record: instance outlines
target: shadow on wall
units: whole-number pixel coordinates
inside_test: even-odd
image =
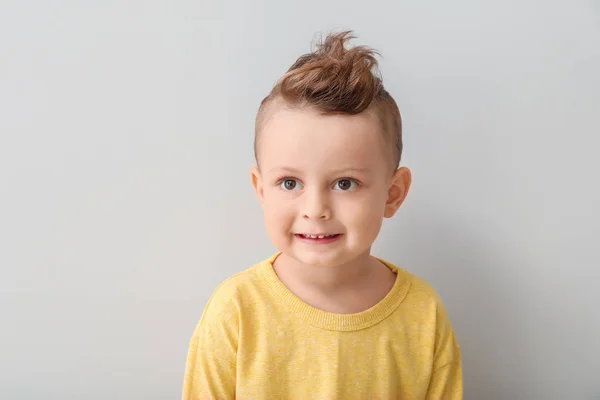
[[[525,261],[519,259],[518,248],[510,249],[510,238],[499,239],[499,234],[490,231],[473,231],[472,226],[482,226],[480,222],[468,225],[469,217],[458,215],[452,217],[427,209],[425,214],[406,215],[396,234],[388,235],[383,246],[388,248],[399,247],[391,239],[400,237],[408,239],[391,255],[402,267],[426,280],[438,291],[445,303],[462,350],[464,377],[465,399],[515,400],[536,398],[532,389],[533,358],[528,345],[526,318],[519,302],[523,298],[519,283],[519,277],[513,275]]]

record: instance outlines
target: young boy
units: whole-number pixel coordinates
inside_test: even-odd
[[[317,50],[298,59],[262,102],[256,120],[255,154],[257,166],[251,170],[251,180],[263,209],[267,233],[279,252],[225,281],[214,292],[190,341],[182,399],[319,399],[462,399],[462,374],[460,350],[441,299],[428,284],[411,273],[369,254],[384,219],[392,217],[403,203],[411,183],[411,172],[399,165],[402,147],[400,114],[396,104],[376,74],[375,51],[365,47],[346,48],[350,32],[329,35]]]

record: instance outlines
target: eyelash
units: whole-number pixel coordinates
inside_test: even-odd
[[[300,183],[300,180],[296,178],[292,177],[280,177],[276,182],[276,186],[281,186],[285,181],[292,180],[297,182]],[[346,177],[342,177],[344,178],[337,179],[334,184],[334,185],[339,183],[341,181],[345,181],[345,180],[349,181],[353,183],[357,186],[357,188],[361,186],[362,184],[357,180],[352,178]],[[354,189],[346,190],[340,190],[343,191],[352,191],[357,189],[355,187]],[[294,191],[292,190],[286,190],[289,191]]]

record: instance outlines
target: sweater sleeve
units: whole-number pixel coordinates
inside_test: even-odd
[[[182,400],[207,400],[212,399],[227,400],[235,398],[236,376],[236,358],[238,338],[238,319],[235,305],[231,301],[221,300],[214,294],[206,307],[201,319],[195,329],[189,344],[185,370]]]
[[[427,400],[463,400],[463,394],[462,371],[460,356],[459,356],[448,363],[437,368],[433,373],[427,395]]]
[[[429,400],[463,400],[463,386],[462,363],[460,347],[457,340],[447,315],[444,305],[440,302],[438,308],[438,317],[433,369],[429,386],[426,398]]]

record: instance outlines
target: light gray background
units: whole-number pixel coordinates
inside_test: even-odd
[[[405,164],[414,170],[414,187],[398,216],[384,225],[375,253],[427,279],[444,298],[463,349],[466,399],[600,399],[600,264],[597,242],[600,237],[600,122],[600,3],[596,1],[290,1],[15,1],[0,2],[0,399],[180,399],[187,343],[210,294],[223,279],[272,254],[248,175],[252,162],[253,120],[259,102],[295,58],[309,50],[317,32],[354,28],[360,44],[367,44],[383,52],[382,74],[404,115]]]

